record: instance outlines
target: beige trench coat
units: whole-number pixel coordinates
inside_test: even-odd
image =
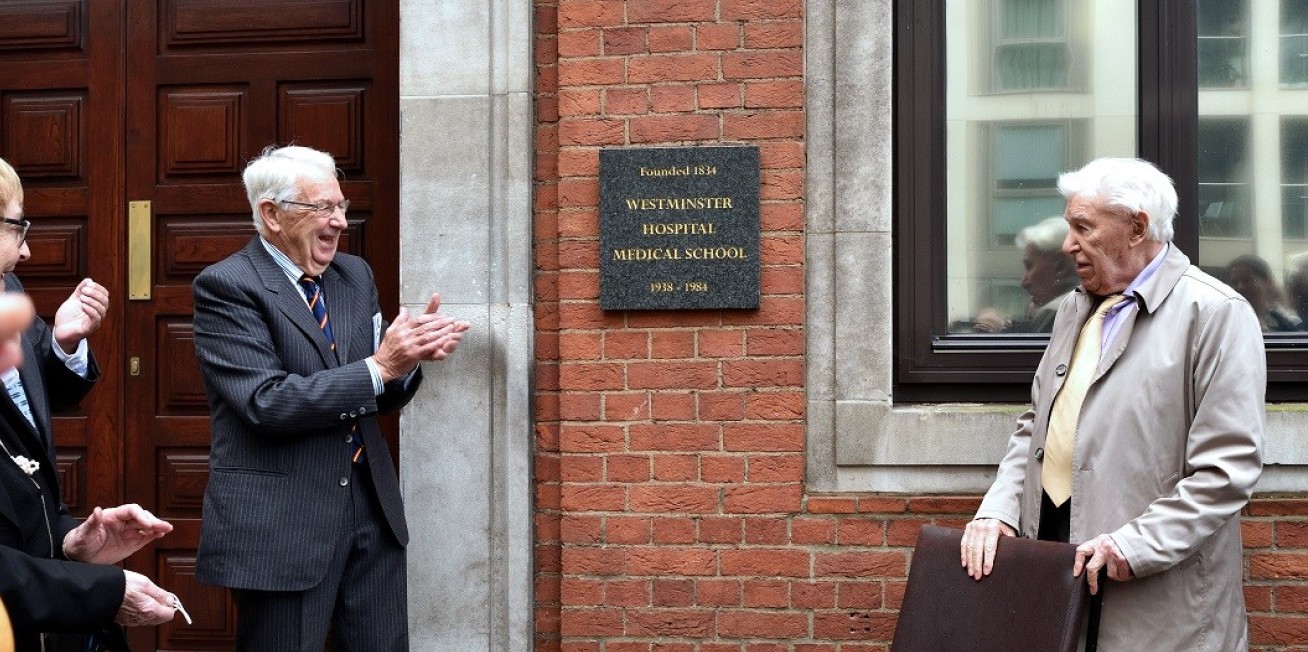
[[[1198,269],[1173,244],[1155,274],[1138,291],[1140,301],[1104,354],[1096,378],[1085,399],[1076,433],[1070,538],[1076,544],[1108,532],[1128,559],[1136,577],[1130,581],[1106,583],[1098,647],[1101,652],[1232,651],[1247,650],[1247,622],[1242,593],[1242,548],[1238,512],[1244,507],[1261,472],[1266,367],[1263,340],[1258,322],[1248,303],[1233,290]],[[1063,381],[1079,329],[1091,314],[1091,298],[1079,289],[1061,305],[1049,345],[1038,368],[1032,387],[1033,408],[1021,417],[995,481],[976,516],[1001,519],[1026,537],[1035,538],[1039,527],[1043,449],[1052,402]]]

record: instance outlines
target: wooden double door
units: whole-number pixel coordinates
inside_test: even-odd
[[[95,506],[137,502],[176,525],[175,532],[125,562],[180,596],[195,619],[132,632],[134,650],[231,650],[236,619],[226,592],[194,581],[194,558],[208,468],[209,420],[203,383],[193,350],[191,281],[199,271],[242,247],[256,232],[239,177],[245,163],[269,144],[301,143],[334,153],[351,210],[341,249],[366,256],[375,268],[384,310],[393,315],[397,295],[398,195],[398,3],[381,0],[8,0],[0,4],[0,154],[16,168],[25,185],[31,258],[16,269],[47,321],[80,279],[89,275],[111,290],[111,311],[91,342],[104,377],[76,413],[55,419],[63,497],[78,515]]]

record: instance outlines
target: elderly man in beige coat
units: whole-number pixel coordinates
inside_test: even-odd
[[[1177,198],[1170,179],[1147,162],[1130,159],[1099,159],[1059,178],[1070,229],[1062,249],[1074,258],[1082,285],[1061,304],[1048,347],[1037,370],[1032,389],[1033,408],[1020,418],[996,478],[962,540],[962,563],[978,581],[991,571],[998,537],[1017,535],[1079,543],[1073,573],[1086,572],[1092,591],[1103,598],[1096,632],[1101,652],[1200,650],[1227,652],[1247,649],[1247,622],[1242,593],[1242,546],[1238,516],[1261,473],[1266,366],[1262,335],[1252,308],[1237,292],[1196,268],[1171,241]],[[1113,582],[1100,586],[1100,568]]]

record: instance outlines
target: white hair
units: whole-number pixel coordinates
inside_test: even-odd
[[[1066,237],[1069,228],[1065,216],[1059,215],[1046,218],[1035,224],[1024,228],[1016,235],[1015,242],[1019,248],[1024,248],[1029,245],[1042,252],[1061,252],[1062,244]]]
[[[1121,158],[1101,158],[1090,162],[1077,171],[1062,173],[1058,180],[1058,190],[1067,199],[1079,197],[1097,202],[1106,207],[1135,213],[1142,212],[1149,216],[1148,237],[1155,241],[1170,242],[1174,236],[1173,221],[1177,211],[1178,199],[1172,180],[1150,163],[1141,159]]]
[[[263,222],[260,214],[259,203],[264,200],[279,202],[293,199],[299,192],[298,184],[302,181],[323,182],[336,179],[337,171],[334,160],[330,154],[304,146],[269,146],[247,165],[242,175],[256,230],[263,235]]]

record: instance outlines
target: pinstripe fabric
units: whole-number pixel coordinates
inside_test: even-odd
[[[195,280],[195,344],[211,408],[210,478],[204,497],[202,533],[197,557],[197,578],[202,582],[239,589],[267,591],[304,591],[322,582],[334,548],[345,537],[350,504],[350,445],[345,440],[354,422],[371,454],[367,456],[371,486],[378,500],[385,531],[402,547],[409,538],[391,454],[374,418],[377,413],[399,409],[411,399],[421,377],[415,377],[405,392],[396,384],[388,385],[384,394],[376,397],[364,358],[373,353],[373,317],[379,310],[372,272],[361,258],[339,253],[323,275],[324,292],[332,298],[332,325],[337,347],[333,352],[297,290],[256,238],[242,250],[205,270]]]

